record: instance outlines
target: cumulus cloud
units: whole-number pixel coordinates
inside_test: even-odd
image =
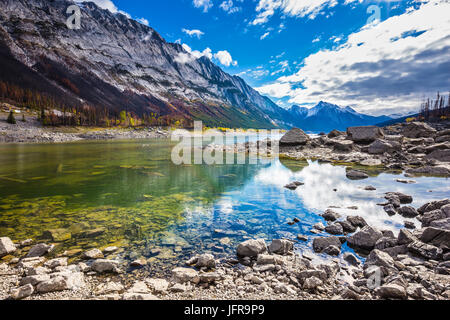
[[[231,55],[228,51],[224,50],[222,51],[220,51],[215,54],[214,53],[214,58],[215,58],[223,65],[228,67],[231,65],[236,66],[238,62],[233,60]]]
[[[113,13],[119,13],[124,15],[129,18],[131,18],[131,16],[126,12],[118,9],[116,5],[110,0],[78,0],[75,2],[79,3],[88,2],[92,2],[96,4],[100,8],[108,10]]]
[[[450,2],[443,0],[431,0],[415,9],[411,9],[401,15],[392,17],[382,22],[364,27],[360,30],[350,35],[335,48],[331,50],[321,50],[304,59],[297,73],[279,78],[275,82],[258,88],[261,93],[277,98],[289,98],[289,103],[301,104],[305,103],[314,104],[321,100],[353,106],[359,111],[377,114],[392,111],[410,111],[417,108],[423,96],[433,96],[438,90],[446,92],[450,87],[450,20],[447,15],[450,10]]]
[[[191,37],[196,36],[199,40],[203,34],[204,36],[204,32],[201,31],[196,29],[192,30],[187,29],[183,28],[182,31],[183,32],[190,36]]]
[[[208,12],[209,10],[213,5],[212,0],[193,0],[193,5],[197,8],[202,8],[203,10],[203,12]]]
[[[192,48],[186,44],[182,44],[182,46],[185,51],[180,53],[175,58],[175,62],[183,64],[190,63],[202,57],[205,57],[211,60],[215,59],[221,64],[227,67],[232,66],[230,65],[236,66],[238,62],[233,60],[231,55],[228,51],[224,50],[225,51],[220,51],[214,54],[210,48],[206,48],[205,50],[201,51],[196,50],[192,50]]]
[[[258,13],[257,17],[250,23],[254,25],[264,24],[274,15],[276,11],[280,11],[283,14],[289,16],[302,17],[306,17],[313,20],[324,8],[332,8],[338,4],[338,0],[259,0],[256,10]],[[361,2],[361,0],[346,0],[344,4],[355,2]]]

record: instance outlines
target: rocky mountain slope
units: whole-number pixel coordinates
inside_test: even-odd
[[[66,25],[68,7],[75,3],[67,0],[1,0],[0,5],[0,67],[7,72],[0,73],[0,81],[6,81],[30,90],[38,90],[53,96],[58,102],[70,104],[79,103],[117,111],[124,110],[132,111],[139,115],[154,113],[161,115],[177,115],[192,119],[201,119],[208,125],[239,127],[269,128],[276,126],[285,126],[288,113],[267,98],[262,96],[238,77],[229,75],[205,57],[197,59],[184,50],[181,45],[167,42],[153,29],[126,17],[100,8],[93,3],[81,3],[81,30],[70,30]]]
[[[342,107],[321,101],[318,105],[311,109],[297,106],[292,106],[289,112],[292,116],[292,123],[306,131],[320,132],[321,131],[328,132],[335,129],[340,130],[345,130],[349,127],[356,126],[362,126],[375,125],[382,122],[390,120],[392,118],[385,116],[375,117],[359,113],[349,107],[342,108]]]

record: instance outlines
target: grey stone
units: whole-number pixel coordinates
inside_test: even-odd
[[[198,272],[196,270],[187,268],[176,268],[172,270],[172,274],[174,281],[174,282],[183,284],[189,282],[196,284],[198,284],[200,280]]]
[[[407,295],[406,290],[405,288],[399,285],[395,284],[387,284],[375,289],[375,294],[379,296],[380,298],[385,299],[396,299],[405,300],[407,299]]]
[[[342,235],[344,232],[342,225],[338,223],[333,223],[335,224],[328,225],[324,230],[330,234],[335,235]]]
[[[351,127],[347,129],[347,134],[349,139],[356,142],[372,142],[376,140],[377,139],[384,138],[384,133],[382,129],[378,127],[374,126],[368,126],[364,127]]]
[[[360,262],[357,257],[353,254],[349,252],[347,252],[343,255],[343,259],[351,265],[355,266],[359,266],[360,264]]]
[[[42,243],[38,244],[37,244],[31,248],[26,257],[28,258],[37,257],[41,257],[52,251],[54,248],[54,246],[53,245],[49,245]]]
[[[94,271],[98,273],[118,273],[119,271],[119,264],[117,261],[102,259],[97,259],[92,263],[91,268]]]
[[[99,259],[104,258],[104,256],[102,252],[98,249],[91,249],[91,250],[84,252],[82,257],[84,258],[82,259],[88,260],[95,259]]]
[[[363,218],[359,216],[347,216],[347,221],[349,222],[355,227],[363,228],[368,225],[364,218]]]
[[[322,215],[323,218],[327,221],[335,221],[340,218],[340,214],[330,209],[327,209]],[[320,230],[319,228],[318,230]]]
[[[237,248],[237,255],[241,257],[257,257],[257,255],[263,253],[267,252],[267,247],[264,240],[262,239],[258,239],[256,240],[248,240],[239,244]]]
[[[364,172],[357,170],[350,170],[346,172],[346,177],[351,180],[360,180],[367,179],[369,176]]]
[[[349,245],[355,247],[368,250],[372,250],[375,246],[376,242],[381,238],[383,237],[383,234],[379,231],[369,226],[366,226],[358,232],[347,238]]]
[[[291,241],[282,239],[275,239],[277,240],[273,240],[269,247],[269,251],[272,253],[280,254],[281,255],[285,255],[289,253],[293,250],[293,244]]]
[[[410,206],[405,206],[400,208],[399,207],[398,212],[399,214],[406,218],[413,218],[418,216],[419,215],[418,211],[414,208]]]
[[[12,299],[16,300],[20,300],[26,298],[30,296],[34,293],[34,289],[32,285],[30,284],[28,284],[12,290],[10,296]]]
[[[313,248],[315,252],[320,253],[324,251],[327,247],[331,246],[335,246],[339,248],[341,248],[342,244],[339,238],[335,236],[330,236],[332,237],[319,237],[314,239],[313,242]]]
[[[402,135],[408,138],[426,138],[434,136],[437,132],[438,131],[427,124],[420,122],[412,122],[403,128]]]

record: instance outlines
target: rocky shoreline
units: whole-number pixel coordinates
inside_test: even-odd
[[[70,128],[64,127],[58,128],[44,127],[33,117],[28,117],[25,122],[18,120],[16,125],[9,124],[5,121],[6,115],[0,118],[0,144],[9,143],[63,143],[90,140],[122,140],[145,139],[168,138],[169,132],[160,128],[130,129],[123,128],[105,129],[100,129],[96,130],[87,128]]]
[[[382,128],[374,126],[348,128],[347,132],[334,130],[328,134],[322,133],[316,138],[312,138],[300,129],[294,129],[287,133],[279,142],[279,154],[280,158],[296,160],[317,160],[321,162],[330,162],[338,164],[359,165],[363,170],[352,170],[348,177],[356,179],[363,179],[369,177],[364,171],[364,167],[368,169],[375,167],[385,170],[400,171],[406,171],[407,176],[417,176],[428,175],[450,177],[450,123],[446,122],[433,126],[420,122],[398,124]],[[226,146],[210,145],[208,149],[222,150],[226,152],[243,153],[258,153],[270,156],[275,142],[268,140],[260,142],[244,143]]]
[[[219,260],[209,253],[198,255],[173,270],[170,278],[132,277],[124,271],[131,266],[138,268],[147,262],[138,260],[125,265],[110,257],[119,248],[93,249],[83,253],[81,260],[69,264],[66,255],[52,256],[53,245],[43,243],[33,244],[33,240],[25,240],[16,244],[6,237],[0,238],[0,257],[7,257],[10,263],[0,263],[0,299],[55,300],[67,299],[74,300],[204,300],[224,299],[243,300],[247,299],[266,300],[357,300],[390,299],[445,300],[450,299],[450,199],[427,203],[418,209],[403,205],[413,201],[410,196],[399,193],[387,193],[385,206],[392,206],[397,213],[416,217],[423,224],[420,230],[402,229],[397,237],[390,231],[378,230],[368,225],[361,216],[348,216],[344,218],[330,209],[323,213],[324,222],[313,227],[319,230],[325,230],[330,236],[318,236],[313,239],[312,246],[315,254],[294,252],[294,241],[285,239],[273,240],[268,246],[264,239],[250,239],[238,245],[235,256]],[[366,259],[362,261],[350,252],[343,252],[342,247],[345,243]],[[308,240],[299,235],[298,241]]]

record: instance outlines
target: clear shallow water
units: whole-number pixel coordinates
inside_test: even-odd
[[[450,180],[441,178],[416,178],[417,184],[405,185],[394,181],[404,176],[383,173],[362,181],[350,181],[345,176],[345,167],[277,159],[263,159],[256,165],[193,165],[175,166],[170,160],[172,142],[147,140],[143,141],[98,142],[44,145],[0,145],[0,234],[18,241],[30,238],[56,243],[58,252],[73,250],[75,257],[78,251],[96,247],[101,248],[113,245],[123,248],[119,256],[124,259],[148,258],[153,271],[180,264],[194,253],[211,251],[218,257],[234,253],[236,245],[245,239],[262,237],[267,240],[283,237],[295,239],[298,234],[313,235],[309,232],[314,224],[324,220],[318,215],[331,206],[341,207],[334,210],[344,215],[361,215],[370,224],[379,228],[396,231],[403,226],[405,219],[399,216],[389,217],[377,203],[385,202],[383,193],[395,191],[407,193],[414,197],[413,206],[419,206],[428,201],[450,197]],[[298,180],[306,184],[293,192],[284,188],[287,183]],[[299,251],[310,250],[312,241],[296,245]],[[286,225],[296,217],[302,221],[294,226]],[[364,191],[366,185],[376,186],[377,191]],[[357,205],[358,210],[345,209]]]

